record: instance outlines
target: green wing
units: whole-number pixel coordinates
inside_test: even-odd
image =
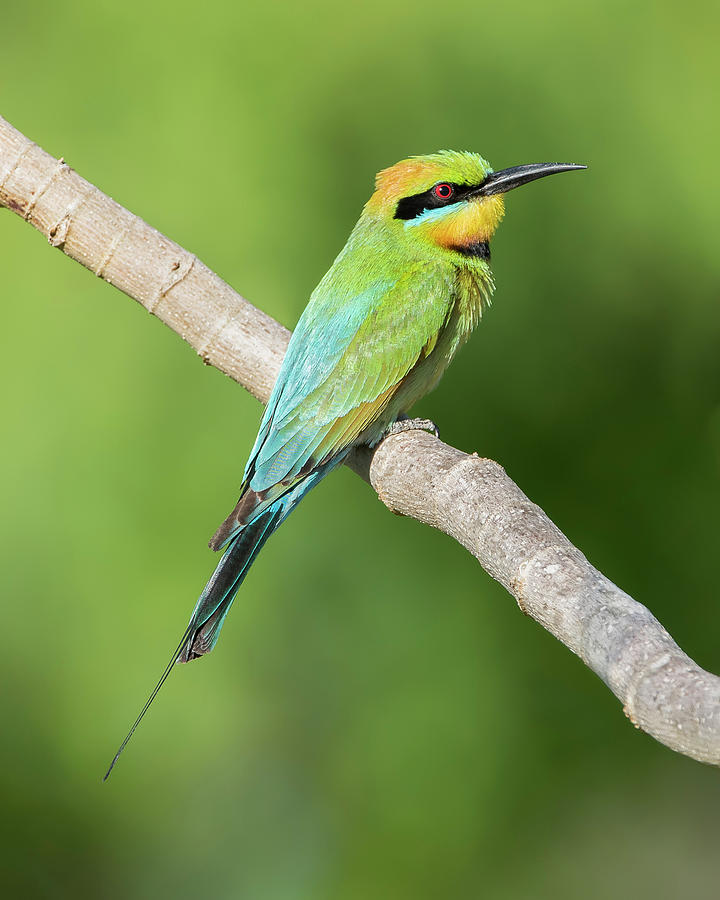
[[[387,424],[382,414],[412,368],[431,351],[451,312],[453,293],[452,275],[437,267],[417,263],[392,283],[380,281],[339,307],[331,283],[318,286],[328,294],[314,297],[303,316],[291,344],[246,471],[250,478],[250,487],[259,494],[277,485],[284,489],[315,466],[344,452],[373,422],[378,422],[378,437]]]

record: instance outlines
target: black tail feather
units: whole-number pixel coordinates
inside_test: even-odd
[[[280,506],[271,508],[243,528],[227,549],[201,596],[191,619],[192,634],[178,657],[178,662],[184,663],[203,655],[213,648],[224,620],[237,592],[254,560],[266,541],[284,517]]]
[[[173,667],[192,635],[192,630],[191,625],[188,625],[178,645],[165,669],[131,728],[118,749],[108,769],[103,777],[102,781],[106,782],[121,754],[127,745],[141,721],[169,675]]]

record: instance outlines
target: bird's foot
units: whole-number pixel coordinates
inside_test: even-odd
[[[398,419],[389,426],[384,435],[388,436],[414,430],[418,430],[425,431],[439,438],[439,431],[436,425],[432,420],[421,418],[410,418],[402,414]]]

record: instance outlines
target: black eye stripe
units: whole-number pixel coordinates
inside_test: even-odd
[[[398,202],[394,216],[395,219],[409,220],[417,217],[425,211],[453,204],[461,201],[478,188],[478,184],[474,185],[460,184],[448,182],[438,182],[442,184],[449,184],[453,190],[450,196],[446,198],[438,197],[434,192],[435,185],[428,190],[418,194],[403,198]]]

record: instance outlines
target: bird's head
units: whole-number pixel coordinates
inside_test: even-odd
[[[412,240],[419,240],[444,250],[487,259],[489,242],[504,214],[503,193],[543,176],[586,167],[557,163],[524,165],[494,172],[487,161],[477,154],[468,152],[442,151],[434,154],[406,159],[380,172],[376,179],[376,190],[366,207],[367,214],[379,218]]]

